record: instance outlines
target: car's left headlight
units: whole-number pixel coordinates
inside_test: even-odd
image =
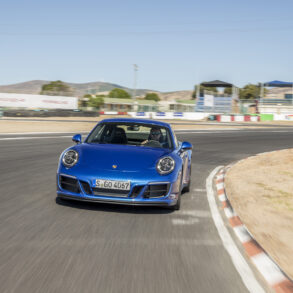
[[[79,156],[78,152],[72,149],[65,152],[62,158],[62,162],[64,166],[69,168],[74,166],[77,163]]]
[[[174,170],[175,166],[175,162],[173,158],[169,156],[165,157],[164,157],[159,160],[156,167],[159,174],[160,173],[161,175],[165,175],[170,173]]]

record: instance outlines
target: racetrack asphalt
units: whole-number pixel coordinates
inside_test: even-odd
[[[277,127],[289,128],[293,127],[291,121],[281,121],[281,124],[277,122],[272,121],[268,122],[226,122],[210,121],[176,120],[167,120],[167,123],[174,125],[190,125],[217,126],[239,126],[252,127],[273,128]],[[44,122],[72,122],[77,123],[75,122],[82,123],[80,122],[89,123],[95,123],[95,121],[99,121],[104,118],[101,116],[96,118],[98,119],[96,120],[83,119],[77,120],[73,118],[71,120],[70,117],[66,117],[66,119],[61,119],[55,118],[57,119],[41,118],[23,118],[19,117],[17,118],[9,117],[5,117],[1,118],[1,121],[11,121]],[[163,122],[165,119],[159,120]]]
[[[192,180],[191,192],[183,194],[180,212],[173,212],[159,208],[135,207],[82,203],[56,204],[56,186],[55,179],[58,159],[62,150],[71,145],[71,134],[17,135],[0,135],[0,273],[0,292],[170,292],[248,292],[223,246],[211,216],[205,188],[206,178],[216,166],[225,165],[257,153],[293,147],[293,131],[287,128],[270,130],[204,131],[177,131],[178,140],[191,142],[194,146],[192,162]]]

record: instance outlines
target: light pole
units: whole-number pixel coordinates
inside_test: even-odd
[[[137,77],[138,65],[136,64],[132,65],[134,66],[134,80],[133,95],[133,99],[135,99],[136,95],[136,87]]]

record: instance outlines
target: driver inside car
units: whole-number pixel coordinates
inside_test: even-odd
[[[163,138],[162,132],[161,132],[160,128],[157,128],[153,127],[150,131],[150,133],[148,138],[149,139],[144,141],[140,144],[144,145],[152,141],[154,141],[160,143]]]

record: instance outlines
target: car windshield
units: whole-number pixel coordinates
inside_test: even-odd
[[[170,134],[169,129],[164,127],[151,124],[120,123],[106,123],[98,124],[89,136],[85,142],[88,143],[111,144],[130,145],[145,147],[160,148],[172,148],[172,142]]]

